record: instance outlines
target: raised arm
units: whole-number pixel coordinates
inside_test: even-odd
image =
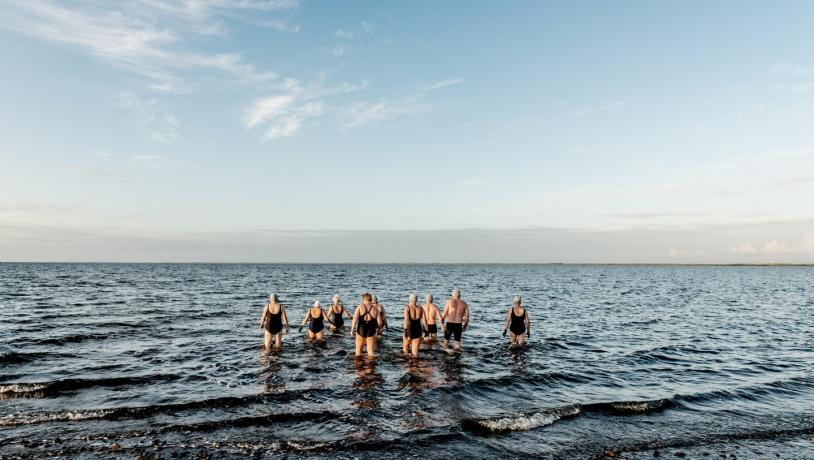
[[[268,304],[266,304],[263,308],[262,314],[261,315],[259,324],[259,328],[262,329],[266,318],[268,313]]]

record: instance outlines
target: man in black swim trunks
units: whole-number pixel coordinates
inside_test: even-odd
[[[432,294],[426,294],[425,302],[422,307],[424,311],[427,329],[425,332],[425,341],[433,341],[437,340],[437,333],[438,331],[436,322],[436,318],[441,316],[439,310],[433,302],[433,298]]]
[[[446,301],[444,311],[441,315],[442,324],[446,320],[443,347],[448,350],[449,344],[449,339],[454,336],[455,343],[454,347],[457,351],[461,349],[461,337],[463,332],[467,329],[469,321],[469,311],[468,304],[461,299],[460,289],[456,288],[452,292],[452,297]]]

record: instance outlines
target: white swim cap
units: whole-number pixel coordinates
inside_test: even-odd
[[[517,305],[521,304],[521,297],[519,294],[515,294],[513,298],[513,304]]]
[[[319,300],[316,300],[314,303],[313,307],[321,307],[321,304]]]
[[[425,301],[431,303],[433,302],[433,295],[431,294],[427,294],[425,297]]]
[[[456,298],[460,298],[461,294],[460,289],[458,288],[454,288],[452,291],[452,296]]]

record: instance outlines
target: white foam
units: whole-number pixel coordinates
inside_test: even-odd
[[[108,414],[112,412],[111,410],[96,410],[94,411],[71,411],[47,413],[25,414],[13,414],[0,417],[0,426],[13,426],[33,424],[58,421],[74,421],[103,418]]]
[[[564,417],[579,415],[579,409],[575,407],[561,411],[555,412],[535,413],[529,416],[525,415],[513,418],[509,417],[487,420],[482,420],[478,422],[491,431],[523,431],[545,426],[549,426]]]

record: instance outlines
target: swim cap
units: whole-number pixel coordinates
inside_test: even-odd
[[[321,304],[319,300],[316,300],[313,306],[314,307],[321,307]]]

